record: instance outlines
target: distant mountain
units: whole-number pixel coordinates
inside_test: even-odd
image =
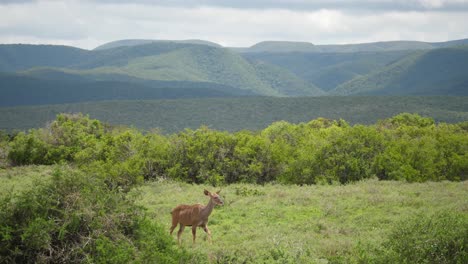
[[[90,51],[67,46],[47,45],[12,44],[0,44],[0,72],[14,72],[28,69],[34,67],[66,67],[77,63],[89,57]]]
[[[119,40],[106,43],[95,48],[94,50],[99,50],[110,49],[118,47],[127,46],[135,46],[153,43],[157,43],[166,42],[172,43],[191,44],[204,45],[216,47],[220,47],[222,46],[218,44],[213,42],[201,40],[163,40],[141,39],[127,39],[123,40]]]
[[[430,43],[432,46],[440,48],[445,47],[454,47],[468,45],[468,39],[461,39],[459,40],[455,40],[443,42],[436,42]]]
[[[3,72],[19,72],[26,76],[44,79],[65,80],[81,80],[129,82],[146,85],[145,82],[152,81],[183,81],[191,84],[198,83],[209,83],[226,89],[225,94],[239,94],[239,90],[244,90],[243,94],[255,94],[273,96],[323,95],[323,92],[312,84],[305,82],[286,69],[264,64],[253,64],[238,54],[227,49],[204,45],[168,42],[163,41],[133,46],[127,46],[91,51],[81,50],[69,47],[58,47],[58,54],[65,54],[48,61],[40,54],[45,48],[52,51],[55,46],[16,45],[0,47],[0,62],[3,66]],[[28,54],[25,60],[22,55],[26,49]],[[37,48],[37,53],[33,52]]]
[[[256,44],[247,49],[248,52],[312,52],[316,51],[316,47],[312,43],[306,42],[299,42],[279,41],[265,41]]]
[[[305,53],[301,52],[285,53],[276,53],[278,52],[269,53],[265,52],[261,53],[242,53],[243,56],[253,63],[266,63],[278,66],[289,71],[310,85],[315,86],[324,91],[328,91],[343,83],[360,76],[365,75],[410,54],[415,51],[393,51],[389,52],[374,52],[338,53]]]
[[[455,48],[447,48],[416,52],[367,75],[356,78],[339,86],[331,92],[332,94],[339,95],[468,95],[468,45]]]
[[[224,48],[215,43],[198,40],[177,41],[151,40],[124,40],[108,43],[93,50],[85,50],[72,47],[47,45],[0,45],[0,74],[0,88],[5,94],[2,99],[4,105],[45,104],[105,100],[215,97],[246,96],[255,95],[285,97],[368,94],[466,95],[468,70],[466,51],[463,44],[468,43],[467,39],[436,43],[409,41],[382,42],[346,45],[316,45],[306,42],[265,41],[243,50]],[[33,95],[38,99],[30,98],[27,94]],[[41,92],[51,98],[44,98]],[[30,99],[20,100],[23,96]]]
[[[258,43],[248,48],[233,48],[234,51],[243,52],[304,52],[327,53],[335,53],[374,52],[410,50],[425,50],[446,47],[453,47],[468,44],[468,39],[461,39],[452,41],[432,43],[431,42],[411,41],[388,41],[368,43],[348,44],[324,45],[313,45],[312,43],[304,42],[276,41],[266,41]]]
[[[282,93],[282,89],[302,89],[308,87],[279,87],[277,83],[294,84],[295,80],[287,80],[298,78],[282,69],[276,69],[276,73],[269,79],[265,77],[264,72],[259,71],[250,63],[240,55],[227,49],[200,45],[173,44],[163,43],[153,43],[135,47],[111,49],[112,54],[105,54],[109,58],[105,60],[97,58],[98,64],[93,62],[84,68],[91,66],[94,74],[123,74],[141,79],[174,81],[179,80],[197,82],[205,82],[216,83],[249,91],[256,94],[275,96],[286,96],[291,94]],[[310,89],[309,95],[320,95],[321,91],[312,85],[308,85]],[[112,55],[124,52],[129,58],[122,64],[122,55]],[[128,56],[136,51],[146,56]],[[166,49],[160,47],[171,47]],[[152,50],[150,53],[145,50]],[[83,64],[78,67],[83,68]]]
[[[246,91],[213,83],[209,83],[176,81],[155,81],[135,82],[113,81],[94,81],[71,74],[55,76],[62,79],[51,79],[35,78],[24,75],[0,74],[0,107],[8,106],[29,105],[60,104],[93,101],[116,100],[170,99],[183,98],[227,97],[252,96],[253,94]],[[61,78],[66,75],[68,78]]]

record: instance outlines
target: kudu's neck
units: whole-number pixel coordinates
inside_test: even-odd
[[[211,197],[207,205],[202,209],[201,214],[202,217],[208,217],[210,215],[214,208],[216,204],[214,202],[212,198]]]

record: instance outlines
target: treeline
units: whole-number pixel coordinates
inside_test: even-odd
[[[164,135],[156,131],[143,133],[135,129],[109,126],[83,115],[61,114],[45,128],[31,130],[27,133],[22,132],[9,139],[7,154],[9,162],[13,165],[40,164],[53,164],[63,162],[71,162],[89,174],[105,178],[108,185],[126,188],[143,181],[158,178],[169,178],[194,183],[206,183],[218,185],[241,182],[262,184],[272,182],[291,184],[347,183],[375,177],[381,180],[401,180],[413,182],[449,180],[454,181],[466,180],[468,176],[468,122],[454,124],[436,123],[430,118],[404,113],[368,126],[360,125],[351,126],[344,120],[315,119],[307,123],[293,124],[283,121],[274,123],[260,132],[244,131],[232,133],[214,130],[204,127],[194,130],[189,129],[172,135]]]
[[[388,96],[310,97],[279,98],[269,97],[247,97],[236,98],[212,98],[157,100],[109,101],[53,105],[10,107],[0,107],[0,128],[10,131],[40,128],[61,113],[79,113],[88,114],[92,117],[106,123],[136,127],[143,130],[160,129],[165,134],[177,133],[187,128],[195,130],[204,125],[208,125],[211,129],[234,132],[242,130],[263,130],[276,121],[282,120],[292,123],[308,122],[313,119],[321,117],[332,119],[343,119],[350,124],[374,124],[380,120],[389,118],[403,112],[414,113],[433,118],[437,122],[456,123],[468,120],[468,97],[440,96],[416,96],[412,97]]]

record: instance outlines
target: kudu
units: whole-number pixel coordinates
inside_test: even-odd
[[[208,218],[216,205],[223,205],[223,201],[219,195],[220,191],[214,193],[204,190],[204,194],[210,197],[209,203],[205,206],[201,204],[187,205],[179,205],[171,211],[172,217],[172,225],[170,229],[171,236],[173,232],[178,223],[180,226],[177,235],[179,246],[180,244],[180,237],[184,230],[185,226],[192,226],[193,244],[195,244],[196,235],[196,231],[197,227],[202,227],[205,232],[207,233],[208,239],[211,243],[211,233],[207,226],[208,222]]]

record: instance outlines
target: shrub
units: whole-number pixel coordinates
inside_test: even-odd
[[[45,159],[45,157],[47,154],[49,147],[45,141],[40,137],[40,130],[32,130],[27,134],[21,131],[10,144],[10,149],[8,155],[8,159],[15,165],[42,164],[50,164],[50,161]]]
[[[191,259],[191,255],[178,249],[167,233],[153,223],[146,219],[143,209],[135,205],[132,199],[121,192],[108,189],[106,184],[98,178],[89,177],[83,173],[69,169],[57,168],[50,182],[37,183],[36,188],[17,195],[8,194],[0,199],[0,263],[8,262],[13,263],[74,263],[83,262],[100,263],[157,262],[162,259],[167,263],[177,263],[179,258]],[[159,246],[150,249],[147,244]]]
[[[450,212],[439,212],[430,216],[418,215],[413,217],[396,225],[394,229],[383,246],[389,250],[383,256],[382,263],[467,263],[468,257],[468,218],[466,214]]]

